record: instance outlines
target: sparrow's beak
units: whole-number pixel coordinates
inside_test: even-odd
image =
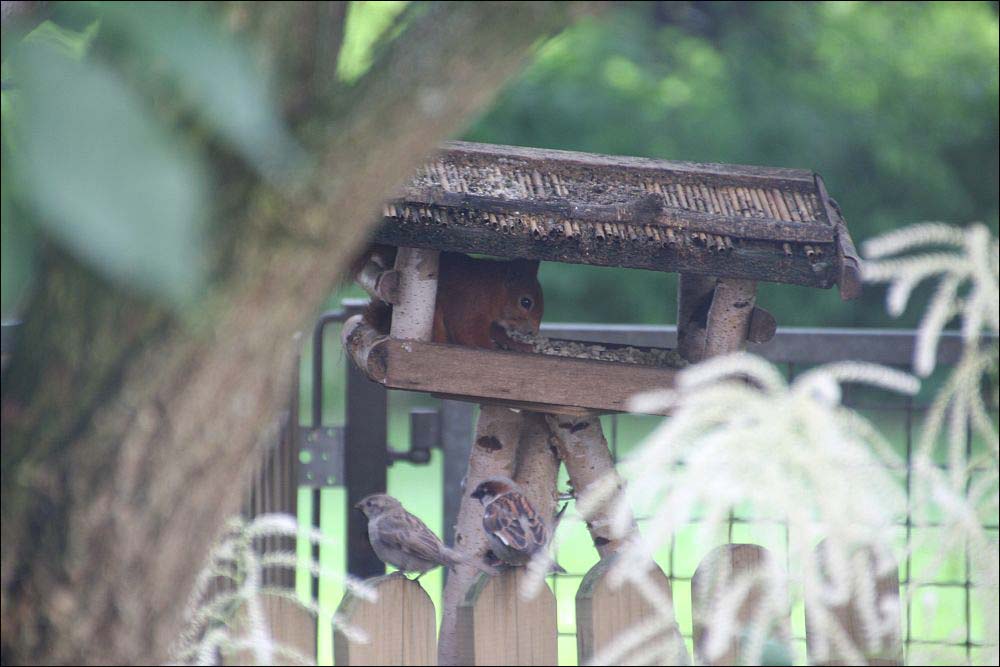
[[[353,507],[353,508],[357,510],[361,510],[361,507],[362,503],[360,500],[359,502],[354,504]]]

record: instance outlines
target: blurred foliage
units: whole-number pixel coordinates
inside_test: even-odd
[[[998,25],[996,3],[673,3],[619,3],[598,19],[588,18],[542,45],[533,63],[465,135],[470,140],[687,160],[803,167],[820,172],[843,208],[856,242],[913,221],[984,222],[996,231],[998,215]],[[48,83],[24,81],[19,67],[33,67],[17,48],[3,65],[3,314],[14,312],[31,274],[38,241],[50,238],[119,279],[178,299],[196,291],[207,232],[208,194],[224,175],[203,169],[206,145],[214,141],[228,146],[266,178],[300,162],[302,153],[281,122],[266,75],[243,45],[202,4],[89,4],[60,6],[24,43],[48,47]],[[659,322],[674,320],[676,275],[548,263],[542,270],[548,320]],[[860,302],[842,305],[835,291],[765,284],[759,300],[785,325],[899,325],[884,316],[881,291],[870,287]],[[351,83],[365,72],[386,40],[398,36],[413,2],[351,2],[337,73],[340,80]],[[67,126],[37,134],[49,122]]]
[[[961,224],[980,219],[996,230],[998,211],[998,23],[995,3],[629,3],[599,20],[583,21],[546,44],[533,64],[466,136],[470,140],[685,160],[799,167],[818,171],[842,207],[856,242],[913,221],[940,220]],[[674,320],[673,282],[640,271],[616,273],[547,266],[542,273],[546,291],[546,318],[650,322]],[[881,290],[870,288],[861,303],[841,304],[835,292],[776,285],[763,287],[760,302],[785,325],[898,325],[883,314]]]
[[[258,71],[249,49],[199,4],[161,3],[60,3],[53,15],[12,48],[5,44],[3,68],[3,318],[13,317],[23,308],[40,242],[53,241],[110,278],[179,303],[188,303],[199,294],[206,274],[209,200],[215,177],[205,166],[207,147],[213,138],[230,147],[266,178],[277,178],[303,163],[301,150],[283,125],[266,74]]]

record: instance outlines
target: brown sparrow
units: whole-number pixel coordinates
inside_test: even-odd
[[[547,547],[549,542],[549,532],[546,524],[532,506],[515,482],[506,477],[494,477],[481,482],[470,496],[480,500],[484,508],[483,525],[488,536],[492,552],[497,559],[513,566],[524,566],[538,551]],[[554,564],[553,571],[564,571],[558,565]]]
[[[418,518],[405,510],[398,500],[386,494],[371,494],[354,505],[368,517],[368,531],[370,543],[379,559],[403,572],[418,572],[416,579],[437,566],[453,567],[460,564],[468,564],[489,574],[496,574],[490,570],[448,547]]]

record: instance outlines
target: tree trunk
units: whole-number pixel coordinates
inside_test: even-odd
[[[462,129],[524,61],[527,50],[541,36],[565,24],[574,6],[554,3],[432,5],[414,16],[405,34],[392,42],[362,81],[346,95],[338,118],[313,118],[302,126],[323,127],[327,137],[308,142],[320,160],[308,186],[286,192],[239,180],[246,173],[224,174],[220,200],[238,201],[215,231],[217,264],[202,307],[182,318],[102,280],[58,251],[47,252],[45,270],[26,316],[21,341],[3,381],[2,546],[2,663],[162,663],[178,631],[194,577],[225,518],[234,513],[262,443],[276,434],[275,418],[287,394],[293,354],[288,343],[296,330],[306,327],[370,229],[380,204],[442,141]],[[270,47],[281,53],[297,35],[272,33]],[[268,3],[258,11],[286,11],[281,3]]]

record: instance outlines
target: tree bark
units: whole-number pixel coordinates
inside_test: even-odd
[[[469,496],[482,481],[495,476],[513,477],[522,425],[522,415],[508,408],[492,405],[483,405],[480,412],[455,529],[455,549],[477,560],[483,560],[490,547],[483,526],[483,511],[481,502]],[[447,577],[442,602],[442,619],[439,638],[438,657],[440,665],[459,665],[459,647],[456,634],[458,607],[465,595],[481,572],[469,565],[459,565]]]
[[[220,201],[231,201],[214,233],[217,278],[198,309],[181,318],[98,277],[58,251],[50,251],[25,321],[22,342],[5,374],[3,386],[2,547],[0,570],[3,663],[163,663],[177,634],[194,577],[225,518],[236,511],[250,469],[276,428],[275,418],[287,394],[293,354],[288,343],[295,331],[308,324],[373,224],[378,206],[442,141],[462,129],[519,67],[536,39],[564,25],[577,6],[554,3],[459,3],[431,6],[418,16],[344,100],[337,118],[314,118],[304,125],[323,128],[325,136],[305,141],[320,159],[308,185],[283,192],[249,181],[245,169],[220,187]],[[271,47],[281,52],[295,35],[273,34]],[[282,11],[280,3],[259,11]]]

